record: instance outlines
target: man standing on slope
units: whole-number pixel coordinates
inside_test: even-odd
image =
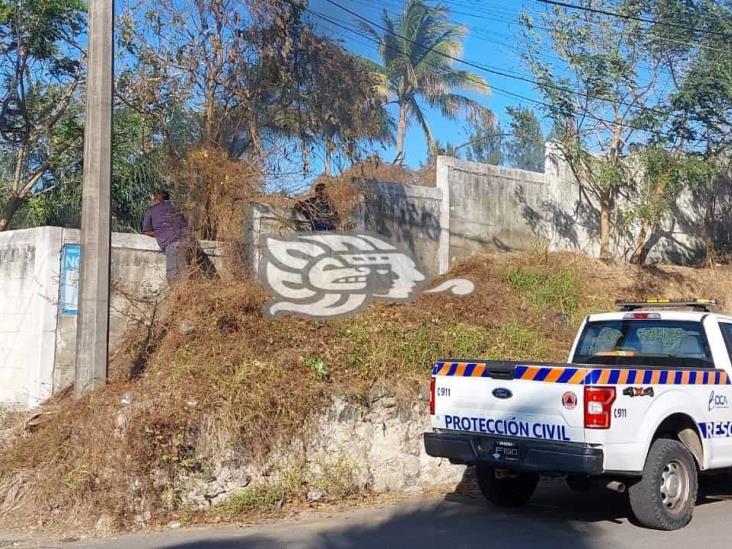
[[[146,212],[143,224],[143,233],[149,236],[155,237],[160,248],[166,256],[166,276],[169,286],[173,286],[185,272],[191,261],[192,257],[191,240],[186,220],[181,210],[170,201],[170,196],[167,190],[159,189],[152,197],[152,205]]]

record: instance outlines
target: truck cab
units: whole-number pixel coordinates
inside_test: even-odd
[[[540,475],[564,475],[571,487],[580,488],[597,482],[619,491],[627,491],[635,518],[649,527],[668,530],[682,527],[691,520],[700,472],[732,466],[732,317],[711,312],[714,300],[657,300],[640,302],[618,301],[618,311],[590,315],[583,321],[565,364],[449,359],[438,361],[432,371],[430,409],[433,431],[424,435],[427,454],[475,466],[481,490],[490,501],[499,505],[521,505],[530,499]]]

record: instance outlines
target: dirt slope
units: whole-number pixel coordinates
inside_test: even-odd
[[[177,483],[183,475],[207,475],[222,454],[233,451],[251,461],[267,463],[271,452],[285,442],[290,446],[308,431],[313,417],[337,395],[368,405],[368,394],[376,388],[389,390],[403,406],[412,403],[425,384],[434,359],[449,356],[563,361],[575,330],[585,313],[612,308],[615,298],[714,296],[732,304],[732,280],[729,269],[706,270],[672,267],[647,269],[607,264],[571,254],[500,254],[467,260],[450,275],[472,277],[478,288],[472,296],[426,295],[409,305],[377,304],[355,318],[327,322],[264,319],[259,310],[267,297],[257,283],[191,283],[177,290],[168,304],[171,312],[150,333],[130,332],[126,351],[117,354],[112,367],[112,383],[79,401],[59,394],[31,421],[11,415],[0,432],[0,524],[93,524],[101,518],[120,527],[165,516],[171,512],[186,512]],[[250,492],[243,506],[223,508],[225,517],[261,504],[278,506],[305,497],[311,477],[303,474],[279,492]]]

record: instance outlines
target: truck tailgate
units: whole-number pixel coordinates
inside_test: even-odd
[[[581,381],[586,373],[585,369],[568,364],[531,363],[486,361],[470,362],[440,361],[433,368],[434,400],[433,426],[438,429],[486,434],[496,436],[515,437],[564,442],[584,442],[584,426],[583,395]]]

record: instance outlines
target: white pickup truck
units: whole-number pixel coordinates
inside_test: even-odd
[[[522,505],[532,497],[540,475],[565,475],[571,488],[582,489],[600,481],[610,489],[628,493],[632,511],[639,522],[648,527],[666,530],[682,528],[691,520],[697,494],[699,472],[732,467],[732,317],[711,313],[712,300],[675,301],[658,300],[643,302],[618,302],[620,312],[589,315],[583,322],[570,353],[568,364],[459,360],[440,360],[432,370],[430,408],[433,430],[423,436],[427,454],[448,459],[454,463],[475,465],[480,489],[487,499],[498,505]]]

